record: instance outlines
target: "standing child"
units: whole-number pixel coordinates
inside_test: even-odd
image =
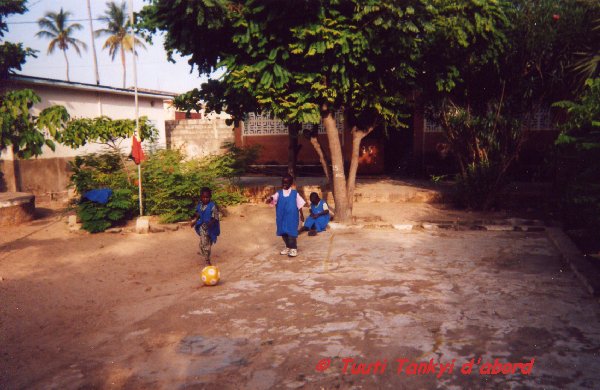
[[[311,204],[310,209],[310,216],[306,218],[304,225],[304,230],[309,230],[309,236],[315,236],[319,232],[325,231],[326,227],[330,220],[329,209],[327,203],[323,200],[321,200],[316,192],[312,192],[310,195],[310,200]]]
[[[282,178],[282,189],[278,191],[272,196],[268,198],[266,202],[276,205],[276,215],[277,235],[281,236],[286,246],[280,253],[282,255],[287,255],[290,257],[297,257],[297,241],[299,220],[304,221],[304,217],[302,212],[302,208],[306,202],[298,193],[296,190],[291,188],[293,181],[293,177],[288,174]]]
[[[207,265],[211,265],[210,259],[212,244],[216,243],[217,238],[220,234],[219,215],[219,211],[217,205],[211,201],[212,193],[210,189],[206,187],[203,187],[200,192],[200,201],[197,206],[195,214],[193,219],[191,225],[200,237],[199,247],[201,256],[203,257]]]

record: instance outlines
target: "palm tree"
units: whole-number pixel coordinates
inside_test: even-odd
[[[44,17],[38,20],[38,24],[41,29],[35,36],[51,39],[48,48],[48,54],[52,54],[57,46],[63,52],[66,63],[66,73],[67,81],[70,81],[69,76],[69,64],[66,52],[72,46],[81,57],[80,47],[87,51],[87,45],[83,42],[71,36],[75,31],[83,29],[82,25],[78,23],[73,23],[68,26],[68,19],[72,14],[68,11],[64,11],[61,7],[60,12],[47,12]]]
[[[578,90],[582,90],[586,79],[600,76],[600,17],[594,21],[591,29],[591,33],[595,38],[592,40],[593,46],[587,48],[587,50],[581,52],[575,53],[577,60],[573,63],[572,68],[577,79],[577,84]]]
[[[120,53],[123,70],[123,88],[126,88],[126,78],[125,51],[133,52],[133,46],[145,48],[144,44],[137,38],[132,35],[127,33],[127,29],[130,25],[127,16],[127,12],[125,0],[119,5],[113,1],[106,3],[107,7],[105,13],[99,19],[107,24],[107,28],[96,30],[94,35],[97,37],[104,35],[109,36],[103,45],[103,49],[108,48],[112,59],[115,59],[117,52]],[[137,52],[133,54],[138,55]]]

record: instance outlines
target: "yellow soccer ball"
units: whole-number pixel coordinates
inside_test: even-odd
[[[220,273],[219,269],[215,266],[210,265],[212,266],[208,266],[204,267],[201,273],[201,278],[203,282],[206,286],[213,286],[217,284],[219,282],[220,278]]]

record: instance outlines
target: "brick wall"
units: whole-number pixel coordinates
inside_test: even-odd
[[[171,120],[165,122],[166,138],[167,148],[174,149],[182,149],[190,157],[204,157],[213,154],[218,154],[224,152],[223,144],[227,142],[234,142],[234,132],[233,126],[229,126],[225,123],[225,119],[218,118],[210,119],[205,118],[203,119],[193,119]]]
[[[243,136],[241,128],[235,128],[235,141],[237,146],[242,147],[260,146],[260,150],[257,164],[268,164],[287,165],[288,161],[288,150],[289,142],[288,135],[279,135]],[[384,149],[382,140],[373,138],[367,138],[362,140],[361,147],[359,154],[359,162],[358,173],[363,174],[379,174],[384,172]],[[298,137],[298,142],[301,147],[297,156],[297,163],[300,165],[312,165],[319,166],[320,162],[317,154],[309,140],[302,135]],[[342,141],[342,152],[347,165],[350,161],[352,149],[352,137],[350,133],[346,132]],[[318,134],[319,142],[326,156],[330,155],[328,140],[326,134]]]

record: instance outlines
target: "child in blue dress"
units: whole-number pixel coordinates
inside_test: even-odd
[[[293,181],[293,177],[288,174],[282,178],[282,189],[277,191],[274,195],[268,198],[265,202],[275,205],[276,209],[276,215],[277,235],[282,237],[286,247],[279,253],[282,255],[287,255],[290,257],[297,257],[297,241],[299,220],[304,221],[304,217],[302,212],[302,208],[306,202],[298,193],[296,190],[291,188]]]
[[[311,204],[310,209],[310,216],[306,218],[304,225],[304,230],[309,230],[309,236],[315,236],[319,232],[325,231],[328,224],[330,220],[329,208],[327,204],[324,200],[321,200],[316,192],[312,192],[310,195],[310,200]]]
[[[210,189],[206,187],[203,187],[200,192],[200,202],[198,203],[194,217],[191,223],[191,227],[193,227],[200,238],[199,248],[200,254],[204,259],[207,265],[212,265],[210,260],[212,244],[216,243],[217,238],[220,234],[219,215],[219,211],[217,205],[211,201],[212,193]]]

